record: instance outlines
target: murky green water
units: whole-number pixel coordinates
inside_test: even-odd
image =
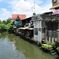
[[[0,33],[0,59],[54,59],[54,57],[46,53],[43,52],[39,49],[40,48],[36,46],[25,41],[19,37],[12,34],[4,33]]]

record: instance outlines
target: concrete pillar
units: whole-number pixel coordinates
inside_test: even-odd
[[[39,44],[42,40],[42,19],[40,15],[35,15],[37,16],[33,16],[32,21],[33,19],[34,29],[34,41],[37,41]]]
[[[49,37],[49,42],[51,42],[51,37]]]
[[[52,42],[54,42],[54,37],[52,37]]]
[[[57,41],[57,38],[55,38],[55,41]]]

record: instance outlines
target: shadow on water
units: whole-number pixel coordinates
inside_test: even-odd
[[[12,34],[8,34],[8,33],[0,33],[0,44],[2,39],[3,40],[2,42],[4,41],[5,42],[4,45],[2,45],[3,46],[3,50],[1,50],[1,48],[0,48],[0,51],[3,51],[5,49],[6,49],[4,52],[2,52],[3,54],[2,54],[3,57],[7,57],[7,56],[5,56],[6,52],[9,52],[9,55],[8,56],[9,56],[9,58],[4,58],[4,59],[55,59],[55,57],[49,54],[45,53],[44,52],[40,50],[40,48],[32,44],[29,43],[30,43],[22,39],[19,36],[16,36]],[[14,56],[16,55],[17,57]],[[12,55],[12,57],[10,55]],[[4,41],[4,40],[6,40]],[[20,58],[20,57],[22,57]],[[6,42],[5,41],[6,41]],[[10,44],[9,44],[10,43]],[[8,47],[8,48],[7,47]],[[7,50],[7,51],[6,50]],[[5,52],[6,51],[6,52]],[[10,51],[10,52],[9,52]],[[8,54],[8,53],[7,53]],[[22,58],[23,57],[23,58]],[[1,58],[0,58],[1,59]],[[3,59],[3,58],[2,59]]]

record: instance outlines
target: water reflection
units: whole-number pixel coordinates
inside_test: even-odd
[[[19,37],[12,34],[4,33],[0,33],[0,59],[54,59],[54,57],[46,53],[44,53],[37,47],[25,41]]]
[[[14,42],[10,42],[10,41],[11,40],[7,39],[11,37],[7,35],[2,35],[2,37],[0,39],[0,59],[26,59],[24,55],[21,51],[17,51],[15,46]],[[4,34],[3,32],[2,34]]]

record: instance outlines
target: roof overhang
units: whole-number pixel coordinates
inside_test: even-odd
[[[59,5],[55,5],[57,6],[53,6],[52,8],[49,9],[59,9]]]

